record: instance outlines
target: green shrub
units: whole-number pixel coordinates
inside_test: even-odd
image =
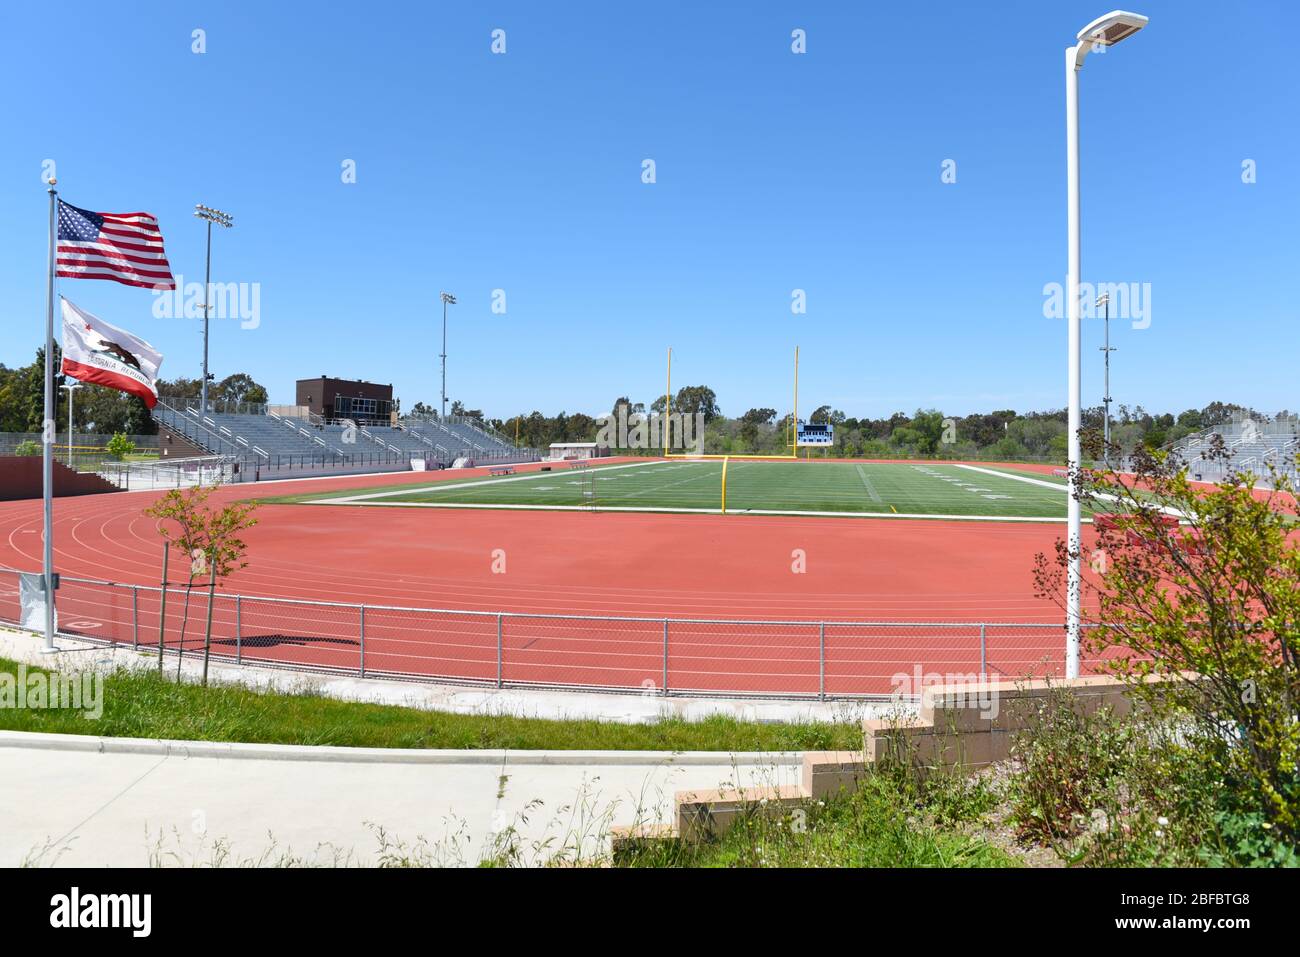
[[[116,433],[110,439],[106,446],[106,450],[111,457],[117,460],[122,460],[128,455],[134,453],[136,446],[124,433]]]
[[[41,444],[33,440],[24,440],[15,447],[14,455],[28,457],[41,455],[43,450]]]
[[[1196,742],[1200,761],[1233,802],[1227,809],[1212,801],[1225,828],[1250,827],[1256,813],[1283,842],[1300,845],[1300,578],[1300,541],[1295,534],[1295,496],[1286,475],[1273,471],[1269,489],[1256,489],[1254,473],[1232,472],[1209,489],[1189,481],[1189,467],[1173,455],[1138,449],[1131,460],[1132,474],[1086,470],[1079,473],[1081,503],[1110,520],[1096,522],[1087,560],[1097,572],[1086,577],[1090,652],[1128,682],[1133,699]],[[1063,595],[1069,552],[1061,542],[1054,563],[1041,554],[1037,559],[1036,592],[1044,598]],[[1231,454],[1218,437],[1201,457],[1209,464],[1231,464]],[[1089,441],[1095,459],[1106,450]]]

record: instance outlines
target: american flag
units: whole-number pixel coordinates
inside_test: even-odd
[[[100,213],[82,209],[58,200],[57,275],[61,277],[114,280],[128,285],[165,289],[176,288],[163,246],[163,240],[155,217],[148,213]]]

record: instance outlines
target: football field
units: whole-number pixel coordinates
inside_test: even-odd
[[[975,518],[1002,520],[1064,520],[1066,513],[1065,484],[1049,476],[959,464],[919,462],[861,463],[853,462],[732,460],[726,463],[725,504],[726,513]],[[552,471],[443,480],[425,485],[369,489],[340,495],[298,496],[293,500],[315,504],[429,507],[720,512],[723,508],[723,461],[671,460],[577,467],[558,463]]]

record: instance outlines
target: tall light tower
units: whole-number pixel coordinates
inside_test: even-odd
[[[76,389],[81,387],[82,383],[78,381],[74,380],[61,386],[61,388],[66,389],[68,393],[69,408],[68,409],[68,467],[72,469],[74,465],[73,452],[73,396]]]
[[[1109,375],[1110,353],[1117,350],[1109,345],[1109,293],[1100,296],[1096,301],[1096,305],[1104,307],[1104,344],[1100,349],[1104,354],[1104,394],[1103,398],[1104,414],[1104,450],[1105,459],[1109,464],[1110,428],[1110,413],[1111,398],[1109,384]]]
[[[441,398],[442,408],[441,415],[445,419],[447,414],[446,375],[446,360],[447,356],[446,349],[447,306],[456,304],[457,300],[454,295],[444,291],[439,294],[443,307],[442,351],[441,355],[442,365],[442,377]]]
[[[1077,43],[1065,50],[1067,149],[1067,189],[1068,199],[1067,232],[1068,262],[1066,295],[1068,314],[1069,364],[1068,373],[1068,434],[1067,467],[1068,473],[1067,532],[1066,678],[1078,678],[1081,616],[1081,504],[1078,498],[1079,490],[1081,403],[1080,259],[1080,190],[1079,167],[1078,75],[1089,51],[1111,47],[1142,29],[1148,22],[1148,17],[1123,11],[1114,11],[1086,25],[1076,36]]]
[[[203,354],[201,396],[201,406],[204,414],[208,413],[208,385],[210,377],[208,369],[209,345],[210,274],[212,230],[214,224],[227,228],[233,227],[233,216],[225,212],[199,204],[195,208],[195,216],[207,222],[207,245],[203,307]]]

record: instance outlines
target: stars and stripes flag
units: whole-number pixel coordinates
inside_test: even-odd
[[[156,218],[148,213],[105,213],[88,211],[71,205],[59,199],[58,204],[57,249],[57,276],[69,278],[112,280],[129,285],[174,290],[175,284],[163,246],[163,241]]]
[[[151,410],[157,403],[156,381],[163,356],[147,342],[79,308],[65,298],[60,297],[63,322],[63,355],[61,373],[81,381],[102,385],[140,397]]]

